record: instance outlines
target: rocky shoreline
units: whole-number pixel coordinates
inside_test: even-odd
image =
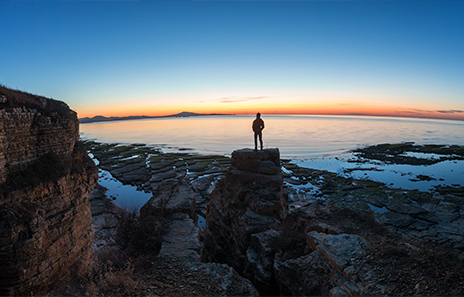
[[[427,192],[391,188],[384,184],[368,180],[343,177],[331,172],[300,167],[288,160],[282,160],[282,192],[286,205],[279,212],[289,219],[276,218],[280,225],[292,224],[294,241],[289,242],[282,239],[283,227],[272,227],[254,239],[255,248],[267,250],[267,256],[256,262],[246,269],[239,268],[241,264],[229,263],[238,273],[250,279],[260,292],[276,293],[274,286],[281,295],[341,295],[345,294],[396,295],[451,295],[462,294],[463,275],[460,270],[463,266],[464,235],[463,220],[464,209],[462,200],[464,189],[463,185],[451,185]],[[188,193],[179,196],[169,215],[177,227],[172,225],[165,236],[171,243],[176,241],[180,230],[190,230],[189,240],[181,239],[184,243],[189,242],[193,245],[182,249],[192,250],[188,254],[195,259],[204,249],[203,228],[198,226],[198,217],[208,217],[207,205],[219,180],[223,180],[230,170],[231,159],[223,156],[197,156],[184,153],[165,153],[141,144],[125,145],[100,143],[85,141],[85,148],[100,162],[99,167],[106,170],[123,183],[135,185],[140,190],[154,193],[152,205],[161,205],[163,193],[174,192]],[[364,161],[388,155],[388,162],[419,162],[412,157],[404,158],[405,152],[434,153],[455,160],[463,160],[463,147],[427,146],[416,146],[412,144],[373,146],[357,152]],[[270,277],[264,286],[256,278],[260,269],[271,269],[262,274]],[[267,258],[274,268],[264,268],[257,264]],[[305,283],[310,287],[292,288],[294,281]],[[169,260],[158,255],[153,263],[160,261],[166,266]],[[281,241],[278,247],[264,248],[269,242]],[[160,294],[168,292],[151,284],[153,290]],[[286,277],[299,270],[294,279],[286,281]],[[187,282],[184,294],[192,295]],[[160,254],[166,256],[179,253],[173,251]],[[182,283],[187,281],[180,276],[175,282]],[[321,275],[308,282],[310,275]],[[269,167],[265,170],[261,174],[269,174]],[[191,190],[181,190],[177,187],[186,187]],[[350,258],[339,258],[344,253]],[[208,262],[215,257],[204,257]],[[168,214],[166,204],[162,210]],[[166,238],[162,245],[167,249]],[[184,197],[192,197],[189,203]],[[157,192],[160,186],[166,189]],[[449,266],[442,272],[447,262]],[[180,246],[171,246],[174,250]],[[308,264],[315,269],[308,269]]]
[[[463,241],[464,189],[462,184],[464,148],[458,146],[385,144],[354,151],[353,166],[333,172],[299,165],[297,161],[281,160],[278,148],[259,151],[244,149],[233,151],[230,157],[217,155],[205,156],[182,153],[166,153],[144,144],[106,144],[80,140],[77,116],[65,103],[0,87],[1,142],[0,201],[1,224],[0,269],[0,295],[91,296],[230,296],[265,296],[424,295],[464,295],[464,245]],[[384,169],[382,164],[417,166],[432,169],[425,173],[398,176],[414,183],[435,183],[425,191],[403,188],[368,179]],[[138,189],[126,197],[108,194],[107,189],[97,184],[99,171],[90,157],[104,170],[122,183]],[[149,194],[139,211],[117,207],[110,198],[134,200],[141,190]],[[447,171],[447,175],[436,175],[433,170]],[[364,176],[354,178],[360,170]]]

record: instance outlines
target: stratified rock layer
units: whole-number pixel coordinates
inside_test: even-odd
[[[30,95],[22,107],[18,107],[18,98],[6,98],[0,107],[0,295],[29,295],[44,292],[57,281],[87,267],[92,248],[93,234],[90,207],[87,197],[92,191],[98,179],[97,168],[84,149],[78,142],[78,122],[76,113],[70,110],[65,103]]]
[[[215,189],[211,194],[211,199],[208,205],[203,254],[203,261],[225,263],[236,269],[239,273],[243,273],[257,285],[259,289],[269,294],[268,290],[259,287],[259,283],[269,283],[272,271],[272,262],[275,251],[270,252],[271,261],[263,265],[260,260],[254,261],[249,259],[259,257],[251,247],[254,241],[258,242],[260,240],[253,237],[262,232],[272,232],[263,237],[273,237],[272,229],[279,229],[281,215],[286,209],[286,202],[284,198],[282,184],[283,177],[280,171],[280,158],[278,149],[268,149],[261,151],[254,151],[247,149],[232,152],[232,166],[223,179],[218,182]],[[265,253],[266,248],[260,248]],[[245,269],[249,273],[244,273]]]

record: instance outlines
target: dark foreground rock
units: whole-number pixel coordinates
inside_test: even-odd
[[[144,265],[152,272],[140,276],[140,292],[149,295],[210,295],[224,294],[239,295],[256,294],[245,277],[264,295],[303,296],[382,295],[463,295],[464,263],[459,244],[461,240],[460,213],[460,188],[456,186],[441,188],[432,193],[389,188],[381,183],[342,177],[330,172],[299,167],[289,162],[278,160],[278,150],[264,151],[239,150],[232,154],[231,167],[225,175],[203,175],[201,170],[209,170],[219,162],[209,156],[204,162],[196,155],[196,164],[186,164],[187,156],[167,157],[172,167],[183,168],[185,174],[169,178],[160,184],[152,199],[144,208],[144,219],[148,221],[150,216],[165,215],[169,222],[165,236],[159,247],[159,254]],[[240,275],[240,289],[224,290],[228,285],[221,285],[208,271],[224,268],[237,272],[221,278],[234,279]],[[206,227],[203,231],[197,224],[199,205],[204,205],[210,195],[211,200],[208,206]],[[160,153],[156,162],[149,163],[151,168],[164,168],[165,157]],[[133,152],[144,147],[134,145],[123,152]],[[197,177],[192,179],[187,167],[196,169]],[[285,166],[285,172],[280,172],[280,162]],[[214,269],[206,265],[217,265],[223,263]],[[202,260],[210,263],[199,263],[200,253]],[[218,176],[225,176],[216,182]],[[191,268],[200,265],[201,269]]]
[[[211,200],[208,206],[203,254],[203,261],[226,263],[251,280],[258,290],[264,295],[325,295],[330,293],[359,294],[366,292],[363,282],[356,276],[348,275],[345,271],[350,271],[348,261],[357,255],[364,255],[359,242],[366,242],[361,238],[351,235],[337,235],[341,238],[328,243],[326,239],[332,239],[331,235],[316,231],[308,232],[310,218],[304,216],[300,218],[293,214],[289,213],[283,190],[283,176],[280,170],[279,150],[274,149],[262,151],[240,150],[232,153],[232,166],[223,179],[219,181],[211,196]]]
[[[464,265],[463,259],[456,250],[411,234],[406,235],[400,225],[409,226],[419,219],[426,220],[428,212],[415,203],[397,203],[396,214],[407,216],[412,220],[397,219],[386,222],[369,208],[367,203],[386,195],[396,195],[395,189],[389,192],[378,183],[342,178],[329,172],[305,169],[289,164],[285,171],[293,170],[294,175],[284,179],[298,179],[300,185],[308,184],[307,191],[298,191],[288,187],[282,190],[282,173],[272,174],[257,173],[255,169],[240,165],[242,161],[250,163],[250,151],[237,151],[232,154],[232,164],[251,171],[240,170],[233,166],[217,184],[208,207],[204,245],[202,257],[204,261],[226,263],[253,282],[256,288],[264,295],[325,295],[339,296],[346,295],[379,295],[392,294],[396,295],[431,294],[454,295],[463,293],[464,276],[459,272]],[[449,266],[453,280],[442,274],[443,265]],[[268,166],[267,160],[256,154],[256,160],[264,160]],[[399,222],[395,227],[387,222]],[[388,208],[395,208],[393,202]],[[440,285],[447,282],[448,286]]]
[[[225,264],[211,263],[200,263],[201,244],[200,238],[202,232],[196,223],[197,221],[196,201],[202,197],[192,186],[188,180],[170,180],[162,183],[149,201],[140,209],[140,220],[146,221],[153,217],[162,216],[168,221],[167,226],[158,255],[153,259],[153,274],[144,280],[153,283],[152,288],[154,293],[170,296],[175,296],[179,294],[198,295],[210,295],[258,296],[257,292],[249,280],[242,277],[233,269]],[[165,270],[170,271],[168,275],[159,272]],[[178,281],[183,277],[189,280]]]
[[[192,263],[185,265],[182,259],[171,256],[165,256],[152,259],[148,265],[146,272],[138,277],[139,282],[144,282],[138,287],[137,292],[144,296],[168,296],[172,297],[183,296],[196,296],[200,297],[209,296],[259,296],[257,292],[250,282],[240,276],[230,267],[224,264],[208,263]]]
[[[272,276],[272,261],[266,264],[267,255],[260,258],[250,246],[253,235],[273,229],[278,231],[280,223],[280,219],[286,209],[282,185],[283,177],[280,171],[280,164],[279,151],[275,149],[269,149],[262,151],[245,150],[233,151],[232,158],[232,165],[225,177],[218,182],[215,189],[212,193],[207,212],[203,256],[203,262],[213,262],[226,263],[253,281],[259,290],[267,294],[273,294],[272,289],[269,284]],[[276,251],[272,249],[266,252],[271,258]],[[250,258],[256,259],[257,263],[248,263]],[[274,237],[272,235],[264,236],[266,240]]]
[[[79,142],[78,123],[76,114],[65,104],[61,102],[7,89],[0,87],[0,94],[4,96],[0,104],[0,295],[35,295],[46,292],[59,280],[68,279],[88,267],[94,233],[91,223],[90,203],[87,198],[92,191],[98,179],[97,168]]]

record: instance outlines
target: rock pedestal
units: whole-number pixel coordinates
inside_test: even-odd
[[[93,233],[91,222],[90,204],[87,198],[92,191],[98,179],[98,170],[83,148],[78,142],[78,122],[76,113],[70,110],[65,103],[29,95],[29,105],[11,108],[0,106],[0,295],[34,295],[42,293],[49,289],[55,282],[87,267],[92,249]],[[14,102],[13,98],[6,97],[3,103]]]
[[[260,242],[260,233],[279,229],[281,216],[286,210],[286,203],[283,193],[283,179],[280,166],[279,149],[268,149],[261,151],[255,151],[248,149],[243,149],[232,152],[231,167],[223,179],[218,182],[215,189],[211,194],[211,199],[208,205],[205,231],[204,246],[202,257],[202,261],[225,263],[231,266],[239,272],[251,279],[262,278],[270,278],[272,273],[272,261],[264,268],[258,265],[249,264],[248,258],[253,257],[253,248],[249,248],[253,241]],[[267,238],[275,235],[271,234],[262,235]],[[262,269],[266,270],[261,273],[255,272]]]

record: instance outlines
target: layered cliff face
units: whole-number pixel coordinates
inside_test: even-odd
[[[0,252],[0,295],[26,295],[45,291],[56,281],[87,266],[92,248],[93,232],[91,221],[90,205],[87,197],[92,191],[98,179],[97,168],[84,149],[78,142],[78,133],[79,125],[76,113],[71,110],[62,102],[9,90],[2,87],[0,91]]]

